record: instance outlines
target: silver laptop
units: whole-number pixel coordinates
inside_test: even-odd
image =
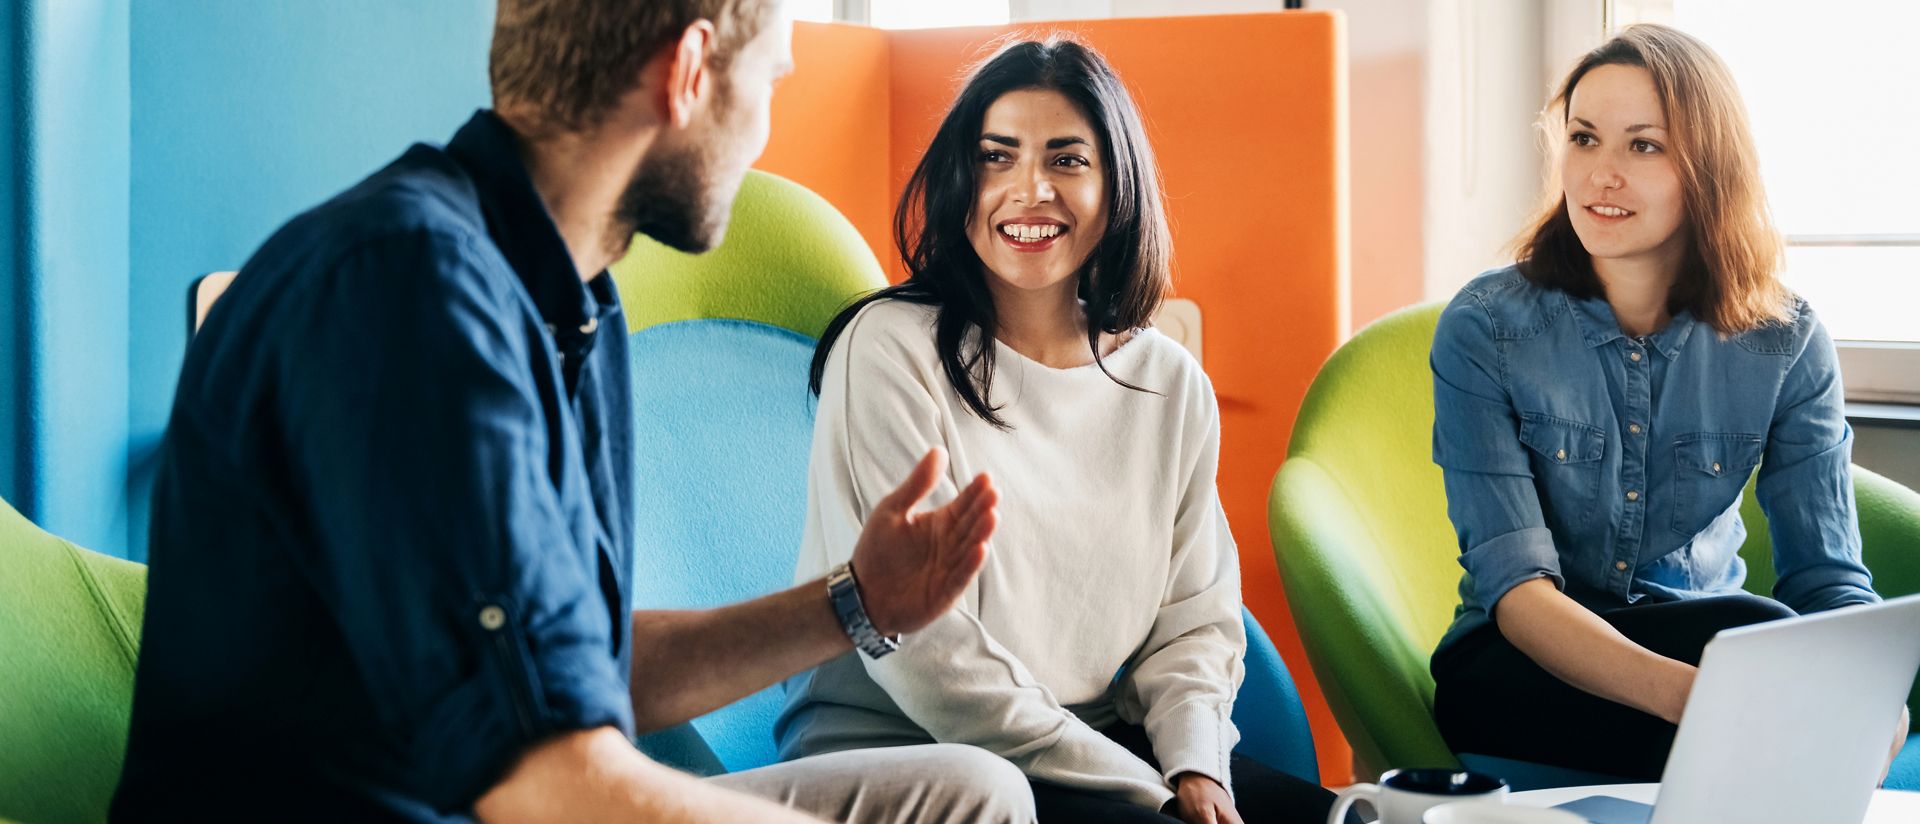
[[[1865,607],[1854,607],[1723,631],[1708,644],[1669,758],[1651,818],[1652,823],[1739,822],[1743,824],[1860,824],[1886,762],[1899,714],[1920,669],[1920,594]]]

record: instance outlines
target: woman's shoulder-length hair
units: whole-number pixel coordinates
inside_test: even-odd
[[[1649,71],[1667,121],[1674,162],[1681,182],[1689,241],[1681,272],[1668,298],[1671,311],[1686,310],[1724,335],[1734,335],[1767,325],[1792,322],[1794,300],[1778,276],[1784,262],[1784,244],[1770,217],[1746,111],[1728,67],[1703,42],[1674,28],[1644,23],[1629,27],[1585,56],[1575,65],[1542,113],[1540,124],[1552,157],[1565,150],[1564,132],[1571,96],[1584,75],[1605,64],[1635,66]],[[1531,282],[1581,297],[1596,297],[1603,292],[1589,255],[1573,230],[1559,176],[1549,173],[1541,210],[1511,246],[1521,271]]]

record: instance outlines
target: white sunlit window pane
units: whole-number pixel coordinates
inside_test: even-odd
[[[879,28],[898,29],[1007,24],[1011,18],[1009,0],[870,0],[870,24]]]
[[[1916,328],[1916,307],[1920,307],[1920,249],[1893,247],[1789,247],[1785,279],[1795,291],[1807,299],[1836,337],[1873,341],[1899,341],[1920,339],[1920,328]]]
[[[834,22],[834,0],[788,0],[788,7],[795,21],[822,22]]]
[[[1815,304],[1836,337],[1865,340],[1920,340],[1920,317],[1911,311],[1920,299],[1920,169],[1906,145],[1920,130],[1920,96],[1910,88],[1917,77],[1910,38],[1920,27],[1920,5],[1869,0],[1828,0],[1814,7],[1799,0],[1673,0],[1671,22],[1707,42],[1731,67],[1750,113],[1774,217],[1790,241],[1847,242],[1848,238],[1888,245],[1849,248],[1794,246],[1789,253],[1788,284]]]

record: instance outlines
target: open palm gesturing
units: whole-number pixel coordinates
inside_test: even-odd
[[[948,610],[969,585],[985,561],[986,543],[996,527],[998,495],[988,475],[980,474],[948,504],[928,510],[914,511],[943,475],[946,465],[946,451],[936,447],[926,454],[897,489],[878,502],[867,519],[853,553],[852,566],[869,619],[881,634],[890,635],[918,630]]]

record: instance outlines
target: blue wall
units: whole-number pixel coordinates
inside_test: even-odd
[[[275,227],[387,162],[415,141],[443,141],[487,98],[486,59],[493,12],[492,0],[0,0],[0,173],[0,250],[0,494],[45,528],[86,546],[143,560],[151,473],[185,347],[186,288],[200,273],[238,268]]]
[[[129,135],[128,0],[14,0],[3,5],[7,107],[0,125],[7,163],[3,181],[7,238],[0,250],[7,267],[1,354],[9,371],[1,416],[6,427],[5,472],[0,494],[39,523],[78,542],[115,550],[124,545],[127,526],[123,495],[128,427],[128,207]]]
[[[186,339],[186,292],[193,278],[210,271],[236,269],[278,225],[383,165],[416,141],[442,142],[488,99],[486,66],[494,3],[485,0],[199,0],[192,3],[134,2],[131,14],[131,277],[127,293],[132,335],[122,343],[131,378],[127,393],[128,454],[131,471],[125,479],[129,557],[143,559],[152,458],[167,419]]]

